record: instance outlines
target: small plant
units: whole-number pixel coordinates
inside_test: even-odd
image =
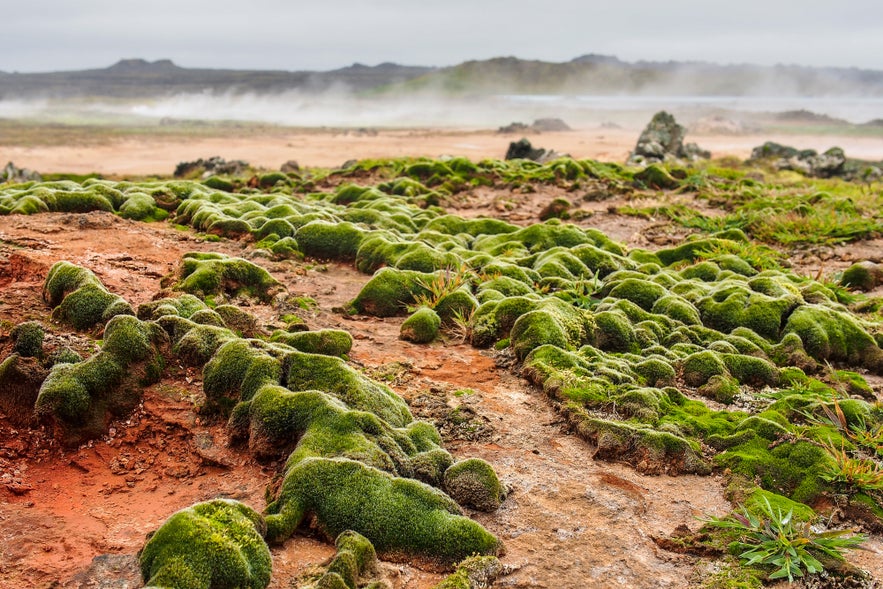
[[[839,448],[830,441],[828,444],[821,444],[833,459],[828,468],[821,476],[825,480],[832,483],[851,487],[864,491],[883,491],[883,467],[879,462],[867,457],[857,457],[851,456],[842,443]]]
[[[725,518],[712,518],[706,522],[707,526],[731,532],[736,538],[729,546],[738,556],[744,566],[756,565],[776,569],[767,577],[772,580],[786,578],[793,583],[794,578],[823,571],[825,567],[819,559],[844,560],[843,550],[858,548],[867,539],[862,534],[850,535],[850,530],[835,530],[817,533],[808,522],[795,522],[792,509],[785,514],[778,508],[774,509],[766,497],[760,505],[760,514],[753,513],[744,507]]]
[[[419,279],[417,283],[428,292],[419,294],[415,298],[414,310],[422,306],[434,309],[441,298],[455,291],[463,285],[476,279],[476,274],[465,266],[458,268],[449,267],[433,276],[431,279]]]

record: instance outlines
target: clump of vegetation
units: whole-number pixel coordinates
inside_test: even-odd
[[[185,292],[203,297],[220,294],[230,296],[245,295],[268,301],[284,287],[264,269],[253,263],[240,258],[232,258],[222,254],[192,252],[184,255],[180,271],[180,280],[174,288]]]
[[[270,582],[272,565],[271,554],[263,538],[266,529],[264,518],[252,509],[236,500],[215,499],[191,506],[172,515],[149,539],[139,554],[141,574],[147,587],[185,587],[189,589],[209,589],[217,587],[239,587],[251,589],[264,589]]]
[[[14,340],[13,351],[23,357],[42,357],[43,353],[42,348],[43,340],[45,336],[45,332],[41,324],[35,321],[29,321],[18,324],[11,330],[10,335]]]
[[[123,314],[134,315],[132,308],[124,299],[107,291],[102,283],[90,270],[82,268],[65,261],[59,261],[51,267],[43,286],[43,298],[53,308],[52,319],[68,323],[78,330],[85,330],[106,322],[112,317]]]
[[[400,338],[404,340],[420,344],[430,343],[438,337],[441,321],[439,315],[433,310],[427,307],[420,307],[407,319],[402,324],[400,332]]]
[[[155,324],[141,321],[132,316],[122,315],[110,320],[105,328],[102,349],[86,360],[78,363],[56,363],[41,386],[34,407],[37,417],[50,422],[57,436],[64,444],[73,445],[105,433],[110,418],[127,415],[140,401],[142,388],[160,379],[165,362],[160,350],[168,346],[168,336]]]
[[[771,580],[787,578],[791,582],[800,577],[821,572],[835,563],[843,561],[845,550],[859,547],[867,538],[862,535],[853,535],[849,530],[837,530],[822,532],[814,531],[810,522],[795,520],[793,509],[786,512],[772,506],[766,497],[756,512],[744,508],[723,519],[712,518],[705,524],[710,528],[722,530],[733,537],[730,548],[745,566],[757,566],[770,571],[766,577]]]
[[[444,486],[446,491],[461,505],[472,507],[481,511],[491,512],[496,510],[505,498],[506,492],[491,465],[480,459],[472,458],[457,462],[446,470],[444,476]]]

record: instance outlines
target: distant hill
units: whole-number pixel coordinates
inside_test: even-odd
[[[795,66],[722,65],[702,62],[624,62],[612,56],[587,55],[562,63],[555,63],[506,57],[480,61],[470,61],[451,67],[435,70],[402,85],[409,90],[429,90],[450,93],[500,94],[644,95],[723,96],[798,96],[802,97],[847,96],[883,97],[883,71],[848,68],[822,68]]]
[[[722,65],[700,62],[625,62],[611,56],[589,54],[561,63],[557,63],[506,57],[467,62],[447,68],[404,66],[392,63],[369,66],[358,64],[328,72],[202,69],[181,68],[168,59],[151,62],[140,59],[125,59],[105,69],[43,73],[0,73],[0,99],[93,97],[136,98],[164,96],[186,93],[275,93],[291,90],[318,92],[338,87],[357,92],[404,94],[427,92],[458,95],[527,94],[702,96],[883,97],[883,71],[848,68],[821,68],[793,66]]]
[[[170,60],[148,61],[141,59],[124,59],[107,68],[88,70],[42,73],[0,73],[0,99],[25,98],[65,98],[88,97],[129,98],[164,96],[186,93],[213,92],[217,93],[232,92],[274,93],[289,90],[324,91],[339,84],[356,92],[406,81],[430,72],[434,68],[404,66],[388,63],[372,66],[357,64],[329,72],[253,70],[196,69],[179,67]]]

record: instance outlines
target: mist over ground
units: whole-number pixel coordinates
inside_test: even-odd
[[[603,125],[617,125],[628,128],[640,127],[658,110],[668,110],[688,125],[721,118],[736,124],[732,131],[737,132],[740,126],[788,119],[786,112],[818,124],[861,124],[883,118],[883,97],[839,97],[687,96],[620,95],[608,96],[562,95],[503,95],[476,97],[434,96],[428,93],[405,97],[364,97],[337,88],[319,94],[295,91],[267,94],[246,92],[190,93],[141,100],[55,99],[0,100],[0,118],[64,124],[155,125],[186,121],[239,121],[298,127],[366,127],[495,128],[517,121],[529,124],[539,118],[560,118],[575,129]]]

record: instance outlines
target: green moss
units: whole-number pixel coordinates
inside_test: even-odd
[[[224,294],[234,296],[238,294],[245,294],[268,302],[276,292],[282,288],[281,284],[264,269],[253,263],[240,258],[233,258],[218,254],[210,257],[192,252],[184,255],[181,265],[180,281],[175,285],[175,289],[201,296]]]
[[[684,382],[690,386],[698,387],[706,384],[712,376],[719,375],[724,376],[729,375],[726,366],[717,353],[710,351],[702,351],[691,354],[684,359],[681,365]]]
[[[103,349],[85,361],[74,364],[64,363],[55,364],[41,387],[35,403],[35,411],[38,417],[51,423],[55,434],[63,444],[73,445],[104,433],[109,419],[126,415],[140,402],[142,387],[157,381],[162,371],[163,359],[158,350],[168,344],[165,333],[153,325],[142,322],[133,317],[121,316],[112,319],[106,327]]]
[[[728,404],[732,403],[736,395],[740,393],[739,381],[729,376],[721,374],[714,374],[708,379],[706,383],[699,387],[698,392],[702,396],[724,404]]]
[[[189,318],[198,311],[209,308],[201,299],[189,294],[182,294],[177,297],[171,298],[164,298],[144,303],[138,306],[137,317],[143,320],[154,320],[164,315],[176,315],[185,318]]]
[[[270,341],[284,343],[300,351],[313,354],[320,354],[332,356],[344,356],[349,353],[353,345],[353,339],[349,332],[335,329],[323,329],[314,331],[299,331],[294,333],[278,330],[271,335]]]
[[[64,261],[52,265],[43,286],[43,298],[53,309],[53,318],[69,323],[77,329],[89,329],[99,322],[104,323],[113,316],[121,314],[134,314],[130,306],[121,298],[108,292],[92,272]]]
[[[381,317],[394,316],[407,310],[408,306],[414,303],[417,296],[428,293],[424,284],[429,284],[435,275],[391,268],[384,268],[376,272],[361,290],[350,305],[358,312]]]
[[[499,508],[506,495],[506,491],[490,464],[481,459],[474,458],[459,461],[448,468],[444,474],[444,488],[448,493],[458,504],[474,508],[481,511],[492,512]]]
[[[610,297],[625,299],[635,303],[645,310],[649,311],[657,301],[667,294],[666,289],[659,285],[647,280],[629,278],[615,284],[609,293]]]
[[[356,532],[346,531],[340,534],[335,541],[337,552],[335,556],[328,565],[326,571],[313,586],[317,589],[357,589],[359,580],[369,574],[376,572],[377,560],[375,549],[368,539]]]
[[[381,555],[398,555],[419,556],[435,560],[440,564],[449,566],[472,554],[493,554],[500,550],[501,543],[477,523],[461,516],[455,503],[441,492],[421,483],[408,479],[394,477],[382,471],[348,459],[321,459],[313,458],[299,462],[287,471],[277,499],[267,507],[268,538],[278,542],[290,536],[308,514],[313,516],[320,531],[332,537],[346,530],[354,530],[369,539]]]
[[[167,212],[157,207],[154,198],[148,194],[137,192],[139,193],[129,193],[119,209],[120,216],[124,218],[141,221],[154,220],[162,220],[168,216]]]
[[[210,325],[218,327],[226,327],[225,323],[218,313],[211,309],[203,309],[194,313],[190,316],[190,320],[201,325]]]
[[[778,385],[780,381],[780,374],[778,369],[765,359],[740,354],[724,353],[719,355],[728,371],[738,382],[757,387]]]
[[[539,303],[537,308],[518,317],[512,326],[510,337],[512,347],[517,357],[522,360],[534,349],[545,344],[550,344],[567,349],[574,349],[594,338],[595,325],[591,314],[568,304],[556,298],[548,298]]]
[[[178,323],[179,329],[185,330],[177,339],[172,335],[173,340],[176,340],[172,350],[176,355],[186,366],[202,366],[208,361],[222,345],[237,338],[234,333],[225,328],[208,325],[198,325],[188,321],[189,325]]]
[[[636,352],[641,350],[632,324],[622,311],[616,310],[599,312],[594,314],[594,320],[596,325],[594,345],[602,350],[614,352]]]
[[[805,305],[793,311],[784,327],[783,333],[793,333],[799,336],[807,353],[817,360],[843,361],[879,372],[883,369],[883,354],[876,342],[859,323],[856,319],[844,312],[818,305]]]
[[[667,362],[658,358],[649,358],[633,365],[634,372],[643,378],[648,386],[655,387],[660,387],[672,385],[676,377],[676,373],[673,367]]]
[[[370,412],[396,427],[402,427],[414,420],[405,402],[387,387],[370,379],[352,368],[339,358],[298,352],[291,352],[284,357],[285,370],[283,384],[291,390],[320,390],[337,397],[353,409]]]
[[[234,193],[235,187],[234,183],[229,180],[216,175],[212,175],[202,181],[204,185],[215,190],[217,190]]]
[[[472,556],[459,563],[455,572],[433,588],[434,589],[482,589],[490,587],[496,579],[504,574],[506,569],[496,556]]]
[[[206,396],[205,409],[209,412],[217,412],[227,415],[235,404],[252,398],[259,389],[266,384],[279,384],[282,374],[281,362],[277,360],[264,351],[257,340],[231,339],[219,347],[206,364],[203,370],[203,389]]]
[[[427,307],[421,307],[416,311],[402,323],[399,337],[404,340],[420,344],[429,343],[433,341],[438,337],[441,320],[439,316],[434,310]]]
[[[187,589],[210,589],[218,587],[236,587],[254,589],[263,589],[270,583],[272,564],[270,552],[262,537],[266,527],[262,516],[240,502],[226,499],[216,499],[196,504],[174,514],[152,535],[138,555],[142,578],[147,586]]]
[[[45,333],[41,324],[35,321],[28,321],[17,325],[9,332],[14,342],[13,347],[13,351],[23,357],[43,357],[42,345]]]
[[[634,180],[641,183],[648,188],[659,189],[674,190],[680,186],[679,181],[670,175],[667,170],[656,164],[652,164],[634,175]]]
[[[302,252],[307,255],[321,259],[350,260],[354,259],[364,236],[364,232],[350,222],[331,223],[323,221],[313,221],[299,228],[295,236]]]

